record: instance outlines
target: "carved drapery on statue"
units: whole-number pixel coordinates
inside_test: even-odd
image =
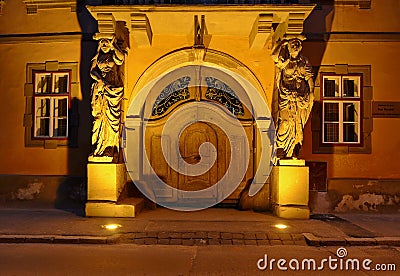
[[[94,120],[92,134],[92,141],[93,151],[91,155],[92,160],[97,159],[101,161],[110,162],[117,159],[120,147],[121,125],[121,101],[123,97],[124,89],[120,68],[124,61],[124,54],[114,42],[114,35],[109,38],[101,38],[99,42],[98,51],[92,61],[92,65],[90,75],[95,81],[92,86],[92,113]]]
[[[312,68],[307,58],[300,54],[302,47],[300,38],[293,38],[295,39],[285,40],[273,51],[273,56],[276,66],[276,81],[278,96],[277,140],[278,157],[283,158],[289,158],[298,157],[299,151],[301,147],[303,139],[303,129],[309,117],[312,108],[314,97],[313,91],[314,87]]]

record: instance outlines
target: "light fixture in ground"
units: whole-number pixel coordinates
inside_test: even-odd
[[[280,229],[284,229],[288,228],[288,226],[284,224],[275,224],[274,227]]]
[[[101,226],[103,227],[101,228],[104,228],[108,230],[114,230],[119,228],[123,226],[119,224],[106,224]]]

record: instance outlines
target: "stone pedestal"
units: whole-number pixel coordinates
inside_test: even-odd
[[[143,206],[143,199],[135,199],[134,201],[126,202],[117,202],[126,183],[126,171],[125,164],[105,163],[88,163],[88,200],[85,207],[86,216],[93,217],[134,217],[140,210]]]
[[[125,164],[103,163],[88,163],[88,200],[103,200],[116,202],[118,200],[119,196],[123,189],[126,182],[126,173]]]
[[[273,210],[274,214],[281,218],[296,219],[308,219],[310,214],[308,206],[309,196],[309,169],[303,164],[305,164],[304,160],[284,160],[279,165],[274,167],[272,171],[271,195]]]

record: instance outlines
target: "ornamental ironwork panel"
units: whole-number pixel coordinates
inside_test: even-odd
[[[228,85],[221,81],[215,78],[211,77],[205,77],[206,82],[208,87],[205,96],[207,99],[215,101],[221,104],[227,108],[233,115],[238,116],[244,116],[244,110],[243,105],[235,93]]]
[[[178,79],[171,83],[166,87],[165,87],[157,98],[153,106],[152,113],[153,116],[159,116],[163,114],[173,105],[178,102],[189,98],[190,94],[188,88],[189,83],[191,79],[188,75]]]

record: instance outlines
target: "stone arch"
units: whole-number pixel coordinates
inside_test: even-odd
[[[274,139],[275,131],[271,113],[269,109],[266,94],[260,82],[252,71],[242,63],[233,57],[225,53],[210,49],[183,48],[170,53],[162,57],[156,61],[145,70],[134,86],[129,96],[129,100],[123,136],[123,143],[125,162],[131,177],[133,181],[140,181],[143,170],[143,158],[145,158],[142,146],[144,142],[143,131],[143,117],[144,107],[147,101],[151,102],[155,100],[157,96],[157,91],[151,91],[156,85],[159,87],[169,82],[161,80],[166,75],[178,76],[180,71],[188,68],[192,74],[197,68],[202,68],[220,76],[227,83],[238,88],[240,100],[246,104],[252,112],[255,123],[255,141],[256,153],[254,157],[258,168],[255,173],[252,187],[250,189],[250,195],[254,194],[260,190],[266,181],[272,168],[271,158],[274,154]]]

